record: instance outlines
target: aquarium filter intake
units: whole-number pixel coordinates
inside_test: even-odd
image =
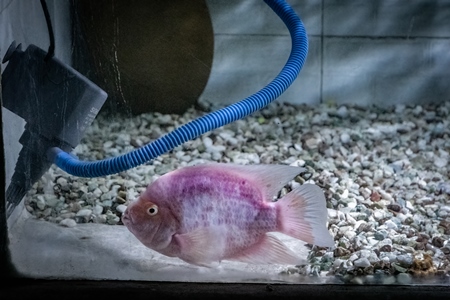
[[[26,50],[22,52],[21,45],[13,42],[4,57],[2,63],[9,62],[2,75],[2,86],[3,106],[26,121],[25,129],[19,140],[22,146],[11,182],[6,191],[7,207],[7,216],[9,217],[14,209],[20,202],[30,188],[51,166],[52,161],[47,160],[46,154],[49,148],[57,147],[67,152],[72,151],[79,143],[86,129],[92,122],[101,108],[107,97],[105,92],[71,67],[54,57],[49,57],[47,52],[34,45],[29,45]]]
[[[97,161],[81,161],[61,149],[54,147],[48,153],[49,160],[54,161],[56,165],[70,174],[82,177],[96,177],[110,175],[124,171],[145,163],[174,148],[209,131],[220,127],[247,116],[263,108],[280,96],[292,83],[298,75],[305,61],[308,50],[308,42],[305,29],[300,19],[290,6],[284,0],[264,0],[268,5],[281,19],[287,27],[291,36],[292,46],[290,55],[285,65],[276,78],[265,87],[256,93],[236,103],[192,121],[140,148],[120,156]]]

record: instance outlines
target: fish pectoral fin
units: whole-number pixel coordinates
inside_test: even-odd
[[[223,256],[225,246],[225,241],[224,228],[218,227],[210,227],[206,228],[200,228],[188,233],[173,235],[180,248],[180,255],[178,257],[189,263],[197,265],[211,267],[211,263],[220,260]]]
[[[306,262],[297,256],[284,244],[280,240],[274,236],[267,233],[258,243],[247,249],[241,252],[237,255],[226,259],[231,260],[255,264],[300,264]]]

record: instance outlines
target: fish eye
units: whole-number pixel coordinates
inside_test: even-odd
[[[157,205],[153,205],[151,206],[147,209],[147,213],[151,216],[153,216],[157,214],[158,212],[158,207]]]

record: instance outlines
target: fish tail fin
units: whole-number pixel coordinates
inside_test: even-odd
[[[326,226],[328,212],[327,214],[326,202],[323,191],[318,186],[311,184],[305,184],[292,191],[276,202],[276,206],[278,206],[278,215],[279,231],[290,236],[314,245],[326,247],[334,247],[334,240]]]

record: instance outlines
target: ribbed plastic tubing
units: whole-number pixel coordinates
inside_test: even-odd
[[[304,64],[308,50],[308,42],[305,29],[300,19],[288,3],[281,0],[264,0],[268,5],[281,19],[287,27],[290,33],[292,43],[290,55],[285,65],[273,81],[256,93],[234,104],[208,114],[181,126],[156,140],[140,148],[119,156],[96,161],[81,161],[72,155],[58,148],[51,148],[48,153],[48,158],[63,170],[72,175],[80,177],[99,177],[118,173],[133,168],[150,161],[184,143],[210,131],[247,116],[263,108],[280,96],[292,83],[297,77]]]

